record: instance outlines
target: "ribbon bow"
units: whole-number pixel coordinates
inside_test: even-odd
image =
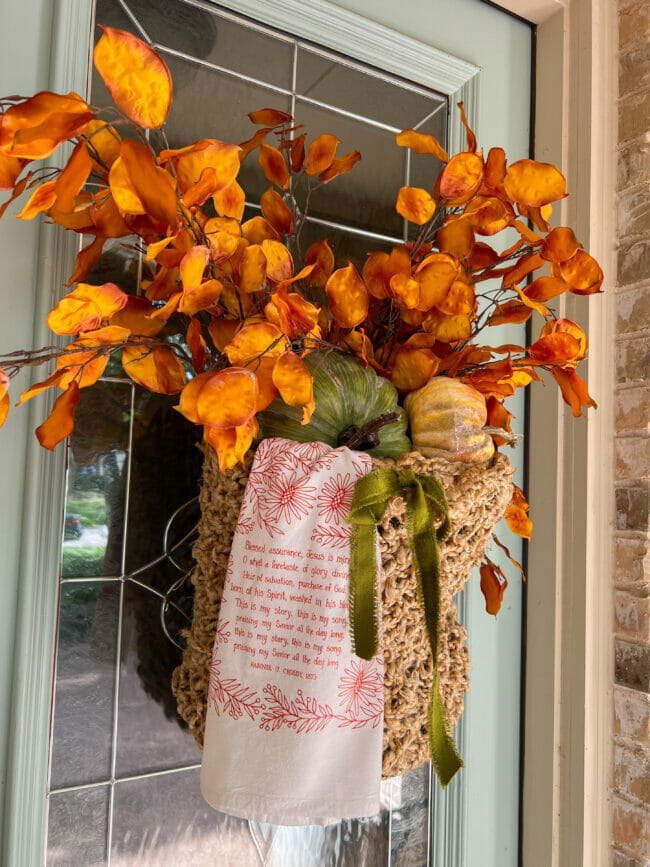
[[[442,787],[446,786],[463,764],[449,730],[445,709],[441,698],[438,670],[438,654],[440,635],[440,567],[438,546],[450,533],[447,503],[442,485],[434,477],[417,474],[411,469],[384,468],[371,472],[357,481],[347,522],[353,525],[351,543],[349,611],[352,645],[355,653],[363,659],[371,659],[378,651],[379,643],[375,528],[381,521],[389,499],[396,495],[402,496],[406,503],[406,521],[408,537],[421,605],[433,660],[434,678],[430,696],[429,721],[429,743],[431,760]],[[434,509],[442,519],[442,525],[436,529],[433,518]]]

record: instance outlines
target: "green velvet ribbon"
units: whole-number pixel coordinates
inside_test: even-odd
[[[376,526],[381,523],[387,503],[396,494],[405,499],[407,533],[430,647],[433,659],[434,679],[431,691],[429,714],[429,741],[431,761],[442,786],[446,786],[463,764],[450,732],[440,692],[438,669],[438,655],[440,636],[440,566],[438,546],[450,533],[447,503],[442,485],[434,477],[417,474],[411,469],[384,468],[371,472],[357,481],[347,522],[352,524],[349,603],[350,625],[353,650],[360,657],[369,661],[379,650],[377,582]],[[440,527],[435,529],[434,512],[443,519]]]

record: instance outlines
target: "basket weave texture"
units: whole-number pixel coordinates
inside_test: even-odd
[[[388,504],[379,532],[383,572],[382,601],[385,712],[383,750],[383,778],[389,778],[415,769],[429,759],[427,728],[430,689],[433,681],[433,665],[420,606],[405,525],[405,502],[396,496]],[[440,547],[441,605],[441,635],[438,664],[441,691],[450,724],[454,728],[463,711],[464,696],[469,687],[469,655],[466,645],[467,633],[458,621],[453,596],[464,587],[473,568],[479,565],[491,535],[511,499],[513,469],[505,456],[499,455],[490,467],[453,463],[441,458],[425,458],[416,452],[404,455],[397,461],[374,461],[375,468],[392,466],[412,468],[416,473],[436,476],[443,486],[448,501],[451,535]],[[192,576],[195,591],[193,619],[181,665],[173,672],[172,687],[182,717],[202,749],[211,659],[229,554],[252,459],[222,475],[214,451],[206,449],[200,497],[201,517],[193,553],[197,564]]]

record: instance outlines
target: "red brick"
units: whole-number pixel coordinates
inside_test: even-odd
[[[650,387],[643,386],[619,390],[615,397],[615,423],[617,432],[637,432],[650,431]]]
[[[640,337],[616,341],[615,351],[616,355],[616,378],[619,383],[626,384],[650,382],[650,341],[645,337]]]
[[[625,481],[634,482],[643,480],[650,475],[650,436],[628,436],[615,438],[615,472],[617,481]]]
[[[615,543],[615,582],[617,586],[643,582],[650,582],[650,541],[646,538],[616,538]]]
[[[650,6],[646,0],[642,0],[634,5],[619,12],[619,50],[624,51],[650,37]]]
[[[613,839],[619,847],[635,857],[645,858],[650,857],[650,818],[647,808],[631,803],[616,795],[613,799],[613,820],[612,825]]]
[[[633,95],[624,97],[619,102],[619,116],[618,137],[620,143],[646,133],[650,128],[650,91],[642,91]]]
[[[649,492],[647,483],[634,486],[616,488],[615,493],[616,515],[616,526],[618,530],[625,530],[629,531],[647,533],[649,528],[648,518],[649,514]]]
[[[650,83],[650,42],[643,39],[620,54],[619,61],[619,96],[624,96],[648,87]]]
[[[650,132],[645,134],[621,147],[618,156],[618,190],[624,190],[629,187],[650,183]],[[647,7],[650,11],[650,3]]]
[[[650,646],[646,644],[636,644],[617,638],[615,642],[615,683],[644,692],[650,692]]]
[[[650,804],[650,753],[642,747],[638,746],[618,743],[615,747],[614,762],[614,788],[631,799],[635,799],[646,804]]]
[[[641,584],[633,592],[620,590],[615,592],[615,631],[618,636],[641,641],[650,641],[650,599],[648,595],[650,588],[649,584]]]

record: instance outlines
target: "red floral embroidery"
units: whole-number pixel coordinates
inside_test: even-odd
[[[338,693],[346,712],[357,718],[361,715],[366,715],[370,712],[375,713],[379,702],[383,711],[383,676],[373,661],[369,661],[358,659],[352,659],[349,667],[344,672],[340,680]]]
[[[284,694],[280,688],[269,683],[263,690],[267,703],[266,709],[260,720],[259,727],[267,731],[275,731],[285,725],[293,729],[298,733],[320,731],[326,727],[334,717],[333,709],[328,705],[321,705],[315,699],[304,696],[302,690],[297,690],[297,697],[290,701]]]
[[[264,708],[264,704],[255,691],[243,685],[233,678],[221,679],[220,667],[222,661],[213,659],[210,671],[209,692],[209,700],[218,716],[223,712],[235,720],[240,719],[245,713],[252,721]]]
[[[354,484],[349,473],[343,475],[338,474],[322,485],[318,497],[318,513],[327,523],[342,523],[349,513],[352,502]]]
[[[299,520],[308,515],[314,502],[315,485],[310,485],[308,478],[290,480],[282,477],[275,479],[271,482],[265,497],[265,505],[272,520],[276,521],[282,520],[288,523]]]
[[[311,540],[316,542],[321,545],[340,549],[347,548],[350,542],[352,527],[344,527],[328,526],[319,524],[312,530]]]
[[[216,632],[215,644],[223,644],[228,643],[231,633],[226,629],[229,625],[229,621],[223,622],[219,621]]]

